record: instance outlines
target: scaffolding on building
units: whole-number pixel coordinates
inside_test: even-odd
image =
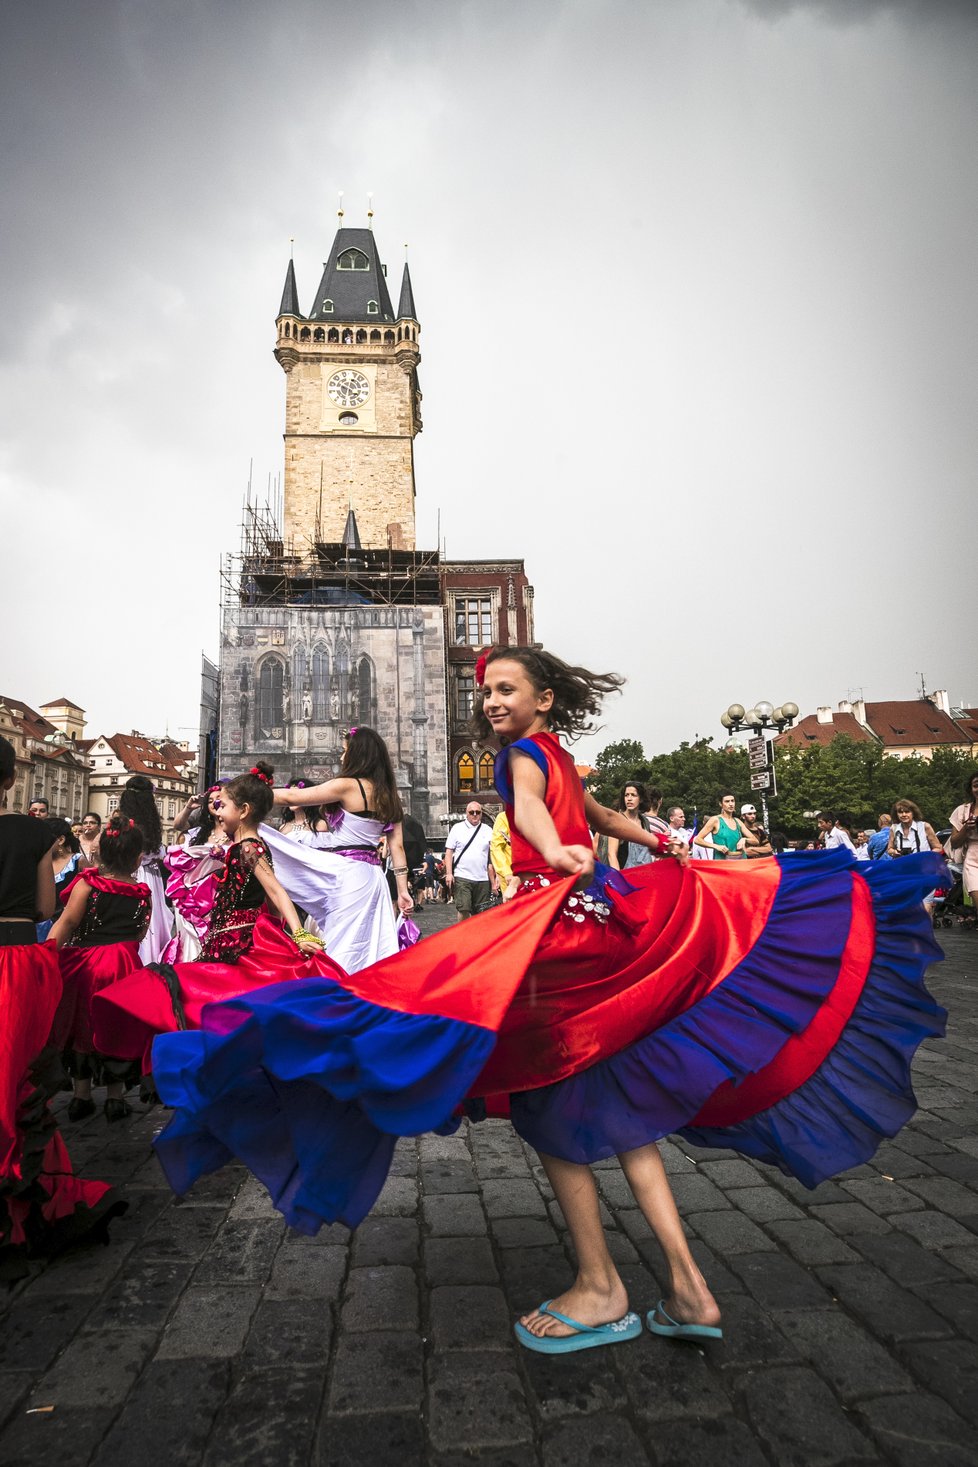
[[[251,501],[250,494],[244,505],[239,552],[224,555],[221,570],[221,601],[224,612],[235,607],[418,606],[441,605],[440,552],[397,549],[391,543],[384,549],[362,548],[354,536],[337,543],[310,538],[302,542],[283,539],[280,499],[274,494],[263,506]]]

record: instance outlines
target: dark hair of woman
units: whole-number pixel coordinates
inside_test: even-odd
[[[972,785],[975,779],[978,778],[978,768],[971,771],[966,778],[963,789],[963,791],[966,801],[973,802],[974,798],[972,791]]]
[[[145,849],[145,834],[134,818],[124,815],[121,810],[110,817],[100,836],[99,855],[99,869],[116,878],[124,880],[130,880],[139,865]]]
[[[43,823],[51,833],[54,844],[59,840],[64,840],[67,848],[72,854],[78,854],[80,850],[80,843],[73,833],[69,822],[56,817],[47,817]]]
[[[540,649],[522,646],[492,648],[485,658],[485,667],[503,659],[519,662],[538,693],[551,689],[554,695],[553,703],[547,717],[550,732],[566,734],[573,739],[595,731],[604,696],[622,689],[624,679],[615,674],[597,674],[578,666],[572,666],[553,654]],[[483,711],[483,698],[477,694],[470,727],[479,739],[492,737],[492,729]]]
[[[297,809],[301,812],[307,824],[314,829],[324,818],[321,805],[307,805],[294,808],[286,806],[281,818],[280,827],[295,821],[297,817]],[[305,788],[314,783],[302,774],[292,776],[288,782],[286,788]]]
[[[119,813],[135,822],[143,834],[145,854],[155,854],[162,844],[162,829],[159,813],[154,796],[152,782],[145,775],[134,775],[127,780],[119,802]]]
[[[404,811],[396,785],[394,770],[386,743],[376,731],[368,727],[358,727],[350,732],[339,772],[342,777],[369,779],[373,786],[371,809],[376,818],[385,822],[397,823],[403,820]]]
[[[617,806],[618,811],[623,813],[626,809],[625,798],[628,789],[634,789],[638,795],[639,800],[638,811],[643,814],[649,810],[650,806],[648,794],[645,787],[639,782],[633,780],[625,782],[621,789]]]
[[[241,774],[230,780],[224,787],[224,792],[237,807],[248,805],[255,821],[264,821],[273,806],[273,766],[263,761],[257,761],[252,770]]]
[[[16,758],[14,747],[7,739],[0,736],[0,779],[5,780],[12,778],[15,772]]]
[[[194,838],[195,844],[203,845],[209,842],[217,827],[217,820],[210,808],[210,800],[214,792],[225,788],[227,781],[219,781],[206,789],[203,793],[201,803],[196,815],[198,823]]]

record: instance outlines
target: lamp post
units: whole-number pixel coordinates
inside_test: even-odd
[[[747,710],[739,703],[732,704],[720,717],[721,724],[729,733],[734,734],[750,729],[754,737],[748,745],[754,773],[765,778],[758,780],[761,797],[764,827],[770,836],[766,793],[769,788],[773,797],[777,793],[774,781],[773,755],[768,737],[768,730],[776,730],[778,734],[792,725],[799,712],[798,706],[790,701],[776,707],[766,700],[761,700]]]

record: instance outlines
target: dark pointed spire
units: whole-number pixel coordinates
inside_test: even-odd
[[[355,513],[351,506],[348,513],[341,543],[348,553],[361,550],[361,543]]]
[[[337,231],[308,320],[313,321],[328,321],[332,318],[340,321],[391,322],[394,318],[383,267],[378,256],[375,238],[369,229],[348,229],[342,227]]]
[[[280,307],[278,314],[279,317],[287,315],[301,317],[298,301],[296,280],[293,261],[290,257]]]
[[[405,261],[402,279],[398,310],[398,319],[405,319],[418,320],[415,306],[408,264]]]

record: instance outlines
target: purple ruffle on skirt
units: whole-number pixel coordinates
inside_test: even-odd
[[[944,862],[928,855],[857,869],[846,852],[779,857],[783,878],[760,940],[721,985],[694,1007],[616,1055],[558,1083],[511,1097],[513,1125],[536,1149],[576,1162],[594,1162],[678,1131],[697,1145],[733,1148],[783,1168],[810,1186],[871,1156],[884,1137],[895,1134],[916,1108],[908,1072],[913,1053],[923,1038],[943,1033],[944,1014],[923,987],[924,970],[942,957],[921,904]],[[773,1060],[789,1037],[805,1029],[834,984],[851,923],[852,875],[864,875],[872,895],[876,942],[869,974],[857,1007],[833,1051],[807,1083],[779,1104],[741,1124],[720,1129],[694,1128],[690,1123],[721,1084],[744,1079]]]

